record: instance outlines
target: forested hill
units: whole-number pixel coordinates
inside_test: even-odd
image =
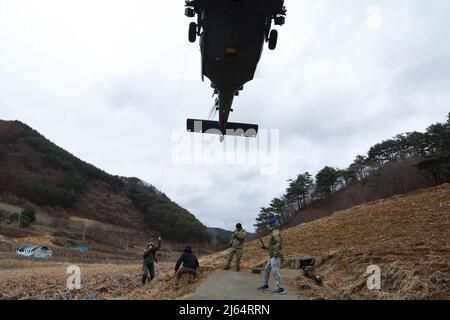
[[[43,207],[53,208],[52,212],[64,211],[70,214],[116,225],[131,227],[162,234],[168,239],[176,241],[195,241],[204,242],[209,240],[209,235],[206,227],[189,212],[174,202],[154,187],[136,178],[125,178],[111,175],[79,159],[51,142],[30,127],[18,121],[0,121],[0,196],[11,195],[28,201],[33,204]]]
[[[255,226],[259,232],[265,232],[265,223],[268,218],[275,217],[279,218],[284,225],[294,226],[298,224],[315,220],[341,210],[370,201],[387,198],[397,194],[404,194],[420,188],[426,188],[450,182],[450,113],[446,122],[434,124],[428,127],[425,132],[411,132],[400,134],[391,139],[379,143],[371,147],[366,155],[358,155],[352,164],[344,169],[326,166],[314,176],[308,172],[301,173],[291,180],[289,186],[281,196],[274,198],[268,206],[262,208],[256,220]]]

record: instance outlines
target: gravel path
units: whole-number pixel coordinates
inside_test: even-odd
[[[286,286],[286,280],[283,284],[287,293],[284,294],[274,294],[270,292],[274,287],[274,282],[273,277],[270,278],[270,290],[256,290],[260,285],[261,287],[263,274],[253,274],[248,270],[244,270],[240,272],[231,271],[217,270],[210,274],[200,285],[194,293],[183,298],[187,300],[274,300],[302,300],[302,298],[296,294],[294,290]],[[282,269],[281,273],[283,280],[289,279],[293,279],[299,275],[297,270]]]

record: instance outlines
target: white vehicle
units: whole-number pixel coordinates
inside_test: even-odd
[[[16,249],[16,253],[20,255],[27,256],[25,257],[44,258],[51,257],[53,253],[51,249],[47,246],[43,245],[26,245],[19,247]]]

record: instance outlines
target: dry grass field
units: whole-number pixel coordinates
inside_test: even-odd
[[[450,184],[441,186],[358,206],[310,223],[283,230],[285,256],[308,255],[316,257],[318,262],[317,271],[326,285],[319,287],[311,280],[299,275],[294,281],[299,293],[307,299],[450,299]],[[157,275],[153,282],[143,287],[140,283],[141,264],[138,257],[114,261],[113,256],[98,254],[95,263],[79,263],[82,279],[82,289],[72,291],[66,290],[67,268],[71,263],[69,255],[62,261],[49,259],[41,261],[18,258],[12,253],[3,253],[0,262],[0,299],[176,299],[192,292],[209,272],[224,265],[227,250],[200,258],[201,268],[199,278],[192,284],[183,279],[181,290],[173,291],[174,262],[164,258],[156,267]],[[260,241],[256,240],[246,244],[242,264],[246,268],[262,267],[267,257],[260,247]],[[382,290],[370,291],[366,287],[367,269],[371,264],[381,267]]]

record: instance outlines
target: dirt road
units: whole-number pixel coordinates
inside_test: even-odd
[[[188,300],[275,300],[302,300],[302,298],[296,294],[293,288],[288,287],[288,281],[294,279],[300,275],[297,270],[282,269],[281,273],[284,281],[283,284],[286,290],[286,294],[272,294],[271,291],[275,286],[272,276],[270,280],[270,285],[271,289],[262,291],[256,289],[262,284],[263,274],[253,274],[248,270],[244,270],[240,272],[218,270],[211,273],[199,286],[194,293],[182,298]]]

